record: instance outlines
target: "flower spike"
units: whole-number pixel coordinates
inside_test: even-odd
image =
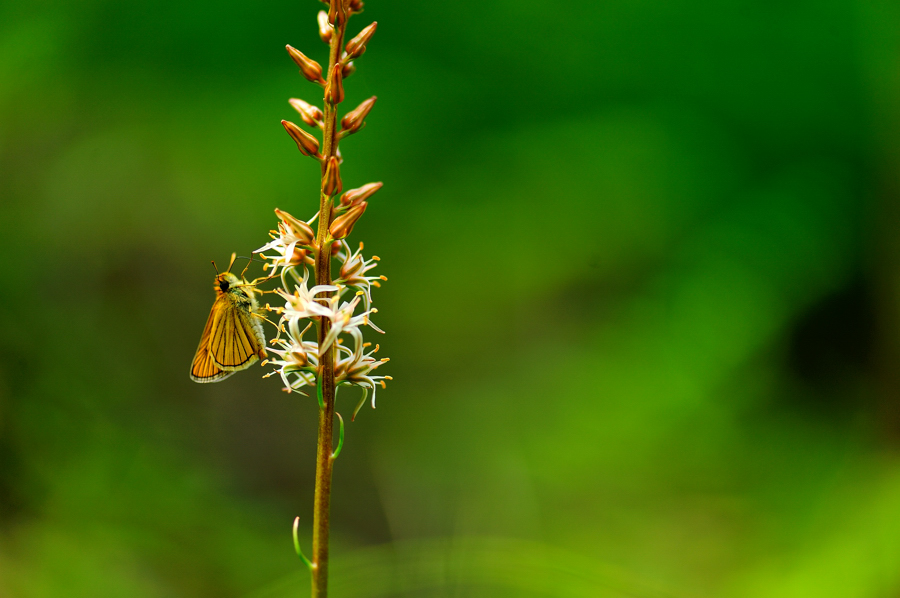
[[[369,199],[383,186],[379,181],[344,191],[344,172],[340,140],[363,129],[377,99],[370,97],[348,112],[338,109],[345,99],[344,80],[355,71],[354,61],[365,53],[378,25],[373,22],[348,41],[347,19],[363,10],[363,0],[321,0],[325,6],[316,15],[318,34],[329,47],[327,63],[320,64],[292,46],[285,47],[305,78],[322,86],[324,92],[319,107],[298,98],[288,100],[305,127],[283,119],[282,125],[302,153],[319,161],[318,212],[310,219],[304,220],[276,208],[277,226],[270,233],[271,240],[254,252],[264,260],[265,280],[280,280],[280,287],[257,292],[275,293],[277,299],[265,304],[265,313],[252,314],[274,325],[276,333],[266,344],[265,376],[279,379],[283,392],[312,401],[314,396],[320,410],[313,523],[313,549],[309,559],[300,548],[299,517],[293,521],[294,550],[311,571],[313,596],[327,596],[329,485],[319,482],[330,478],[335,460],[343,450],[346,429],[342,414],[335,410],[338,390],[346,385],[361,388],[362,400],[353,411],[352,420],[367,401],[375,408],[376,390],[392,378],[378,372],[390,360],[376,356],[380,347],[364,341],[364,329],[384,333],[372,320],[377,311],[373,306],[373,293],[387,278],[372,271],[380,264],[377,256],[364,257],[362,242],[354,252],[346,240],[367,208]],[[310,134],[309,128],[320,130],[318,134]]]

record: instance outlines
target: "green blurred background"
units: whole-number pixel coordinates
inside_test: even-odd
[[[408,2],[370,0],[350,33],[377,19],[379,30],[346,86],[348,109],[372,94],[379,98],[365,131],[343,142],[345,185],[385,181],[350,241],[364,240],[390,281],[374,295],[392,382],[349,428],[334,477],[332,589],[339,597],[890,597],[900,595],[900,208],[900,5],[882,1],[715,2],[710,0]],[[280,597],[308,595],[308,576],[291,548],[290,524],[297,514],[307,547],[311,523],[316,408],[314,399],[283,393],[258,365],[218,385],[196,385],[187,378],[189,364],[213,298],[210,261],[264,245],[277,207],[307,218],[317,209],[317,168],[297,152],[278,120],[293,117],[288,97],[321,102],[321,90],[302,79],[283,49],[287,42],[323,61],[314,0],[261,2],[5,0],[0,10],[0,597]],[[358,396],[351,389],[338,399],[346,415]]]

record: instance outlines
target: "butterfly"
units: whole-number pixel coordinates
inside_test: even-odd
[[[261,321],[263,317],[257,313],[259,309],[255,284],[238,277],[230,271],[237,255],[233,254],[227,272],[217,273],[214,283],[216,297],[191,366],[190,377],[193,381],[200,383],[218,382],[230,376],[235,372],[248,368],[260,358],[266,357],[264,332]]]

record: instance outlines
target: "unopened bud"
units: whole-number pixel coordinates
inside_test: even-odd
[[[287,44],[286,48],[289,54],[294,61],[300,68],[301,74],[310,81],[318,83],[324,83],[322,76],[322,67],[315,61],[307,57],[303,53]]]
[[[304,245],[310,245],[315,237],[315,233],[311,227],[305,222],[294,217],[290,214],[277,208],[275,210],[276,215],[282,222],[282,224],[292,236],[297,238],[298,242]]]
[[[318,157],[319,143],[316,138],[302,130],[295,124],[289,121],[283,120],[281,122],[285,129],[297,144],[299,150],[305,155]]]
[[[353,74],[356,70],[356,68],[352,61],[344,63],[342,70],[342,75],[344,78],[348,77]]]
[[[328,13],[328,22],[335,26],[342,22],[344,17],[344,0],[331,0],[330,7]]]
[[[349,7],[351,11],[355,13],[362,12],[364,4],[361,0],[351,0]]]
[[[298,112],[305,123],[310,126],[317,127],[322,127],[324,116],[323,112],[318,107],[311,105],[300,99],[293,98],[288,101],[294,109]]]
[[[333,28],[330,24],[328,18],[328,13],[323,10],[317,14],[320,38],[326,43],[330,43],[333,32]]]
[[[342,215],[336,218],[329,227],[329,232],[334,239],[341,239],[345,238],[351,233],[354,226],[366,209],[368,203],[362,202],[351,208]]]
[[[356,36],[349,41],[346,46],[346,50],[348,57],[353,58],[360,56],[365,52],[366,45],[373,35],[377,27],[377,22],[374,22],[365,28]]]
[[[340,64],[335,65],[327,87],[325,93],[326,98],[330,103],[335,105],[341,103],[344,98],[344,91],[342,81],[342,68]]]
[[[354,133],[364,126],[364,120],[376,102],[378,97],[374,96],[362,102],[357,108],[346,114],[341,121],[343,132],[350,134]]]
[[[341,196],[340,201],[341,205],[348,206],[364,202],[383,186],[383,182],[376,182],[367,184],[359,188],[349,190]]]
[[[338,159],[332,155],[328,160],[324,177],[323,186],[323,192],[328,196],[333,196],[342,191],[342,182],[340,176]]]

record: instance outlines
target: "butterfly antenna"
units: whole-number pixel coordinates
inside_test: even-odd
[[[241,276],[242,280],[251,262],[266,263],[264,260],[254,259],[251,255],[251,257],[242,256],[238,256],[239,259],[248,259],[248,264],[242,272]],[[273,274],[266,276],[260,277],[255,279],[251,282],[247,283],[254,286],[262,282],[264,282],[273,278],[278,275],[273,272]]]
[[[243,279],[246,272],[249,268],[250,264],[254,261],[252,257],[239,256],[240,258],[248,260],[247,264],[241,274],[241,279]]]
[[[213,265],[218,277],[219,273],[216,264],[214,260],[211,260],[212,265]]]

